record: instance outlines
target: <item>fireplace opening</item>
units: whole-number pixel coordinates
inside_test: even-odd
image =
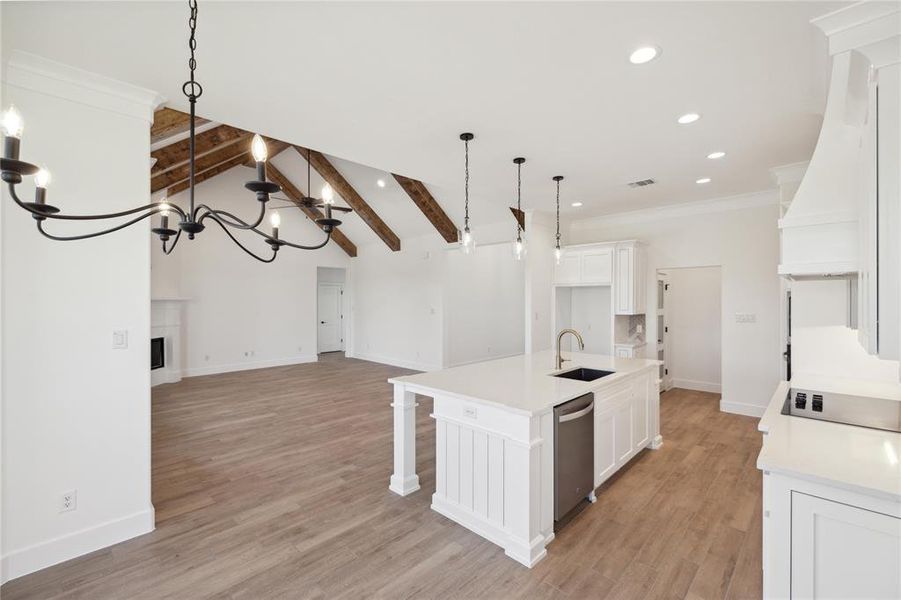
[[[165,366],[165,362],[164,337],[158,337],[150,339],[151,347],[151,370],[159,369]]]

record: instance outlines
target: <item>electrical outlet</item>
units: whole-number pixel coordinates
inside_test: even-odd
[[[77,510],[77,490],[72,490],[65,492],[61,495],[60,500],[59,513]]]
[[[471,419],[477,419],[477,408],[473,406],[464,406],[464,416]]]
[[[752,313],[735,313],[735,321],[738,323],[756,323],[756,314]]]

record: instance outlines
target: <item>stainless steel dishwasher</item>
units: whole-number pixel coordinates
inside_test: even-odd
[[[563,525],[575,510],[594,490],[593,482],[594,412],[594,395],[590,393],[554,407],[554,480],[555,484],[554,511],[555,524]]]

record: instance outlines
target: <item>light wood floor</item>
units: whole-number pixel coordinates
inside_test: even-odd
[[[153,497],[158,525],[153,533],[4,584],[2,600],[63,598],[120,599],[145,598],[222,599],[406,597],[463,598],[761,598],[760,475],[754,465],[760,442],[755,419],[719,413],[717,395],[673,389],[661,397],[663,449],[644,452],[600,490],[597,503],[580,514],[549,547],[549,556],[531,571],[506,558],[501,549],[428,509],[434,482],[434,424],[428,416],[432,401],[422,398],[418,413],[418,465],[422,489],[406,499],[387,491],[392,452],[391,388],[384,380],[406,370],[330,355],[318,363],[191,379],[153,389]]]

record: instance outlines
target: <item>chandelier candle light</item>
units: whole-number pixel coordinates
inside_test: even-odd
[[[189,0],[189,39],[190,57],[188,62],[190,77],[181,87],[190,104],[188,209],[184,209],[166,199],[119,212],[103,214],[75,215],[61,213],[59,208],[46,203],[47,187],[50,181],[50,173],[35,165],[19,160],[22,135],[24,127],[23,119],[15,107],[9,107],[0,120],[4,137],[3,156],[0,160],[0,176],[8,185],[10,194],[17,205],[30,213],[37,223],[37,230],[47,238],[58,241],[82,240],[112,233],[159,214],[161,225],[150,230],[161,239],[163,252],[168,255],[174,250],[183,232],[191,239],[204,230],[207,222],[217,224],[234,243],[250,256],[266,264],[275,260],[280,247],[285,246],[306,250],[320,249],[327,244],[333,231],[342,222],[332,217],[333,211],[350,212],[349,208],[334,206],[334,194],[329,186],[323,187],[322,202],[306,195],[299,204],[324,209],[324,217],[315,220],[325,234],[325,240],[318,244],[310,246],[293,243],[279,238],[280,215],[276,212],[270,213],[271,233],[266,233],[258,229],[265,216],[270,195],[281,191],[280,185],[266,180],[266,165],[269,150],[260,134],[254,135],[251,145],[251,153],[256,165],[256,179],[245,184],[245,188],[254,193],[259,204],[259,214],[251,221],[246,221],[226,211],[195,203],[195,106],[204,89],[195,79],[196,62],[194,54],[196,49],[197,0]],[[48,233],[44,228],[44,220],[98,221],[133,217],[110,228],[80,235],[62,236]],[[237,240],[231,230],[252,232],[262,237],[272,250],[272,256],[266,257],[257,254]],[[24,176],[34,175],[35,191],[35,202],[23,202],[16,193],[16,186],[22,182]],[[169,228],[169,220],[172,213],[178,214],[178,230]],[[308,160],[308,190],[309,194],[309,164]]]
[[[556,183],[556,239],[554,254],[555,258],[555,262],[559,265],[562,257],[562,250],[560,244],[561,235],[560,232],[560,183],[564,178],[563,176],[559,175],[552,178]]]

